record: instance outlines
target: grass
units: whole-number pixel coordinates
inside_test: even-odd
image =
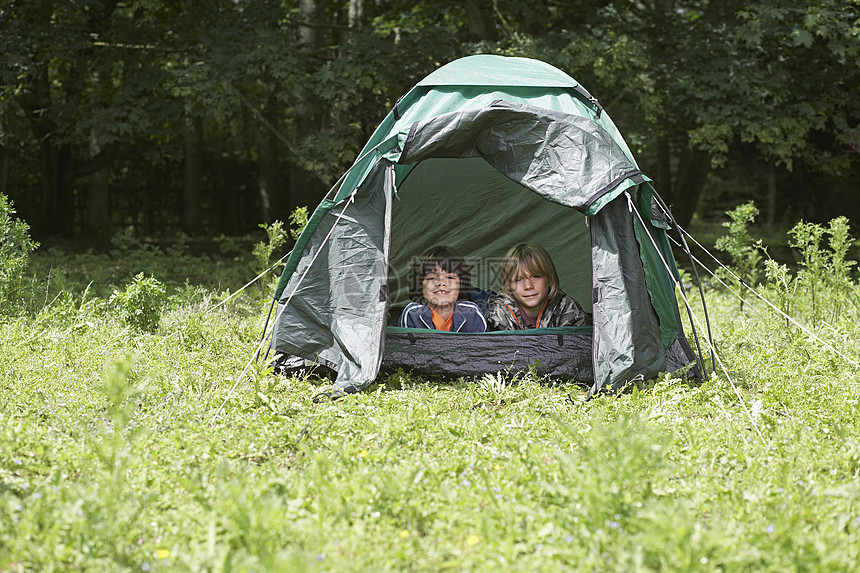
[[[313,376],[277,377],[255,362],[238,381],[258,342],[268,302],[253,288],[210,310],[252,275],[250,260],[173,253],[173,258],[134,246],[121,257],[51,252],[33,255],[34,289],[50,274],[56,281],[29,299],[28,311],[0,319],[0,571],[553,571],[847,571],[860,560],[860,433],[857,368],[762,308],[744,308],[713,287],[706,290],[719,354],[728,368],[701,384],[668,376],[640,383],[618,396],[584,401],[584,389],[572,382],[499,374],[481,379],[427,379],[402,371],[385,376],[361,393],[332,402],[312,400],[328,383]],[[165,283],[170,301],[154,333],[135,331],[110,310],[107,299],[142,270]],[[856,307],[815,332],[857,362]],[[182,269],[194,269],[195,282],[185,282]]]

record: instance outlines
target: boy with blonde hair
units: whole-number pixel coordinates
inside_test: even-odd
[[[581,305],[561,290],[558,276],[550,255],[543,247],[526,243],[520,243],[511,248],[506,255],[500,268],[499,283],[502,292],[490,298],[487,316],[489,330],[515,330],[564,326],[579,326],[588,324],[589,320]]]

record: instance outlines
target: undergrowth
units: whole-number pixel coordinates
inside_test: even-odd
[[[837,281],[838,245],[851,242],[847,233],[838,243],[819,243],[825,254],[812,311],[805,266],[789,268],[778,282],[761,272],[758,288],[775,307],[795,309],[805,332],[760,300],[751,299],[740,313],[732,295],[711,285],[705,290],[720,364],[710,364],[707,382],[667,375],[634,384],[620,394],[585,401],[585,390],[573,381],[544,379],[531,372],[498,372],[476,379],[431,379],[402,371],[388,373],[363,392],[334,401],[314,399],[328,381],[313,373],[281,378],[253,359],[268,304],[253,287],[235,296],[254,262],[245,257],[232,268],[222,260],[129,245],[114,247],[119,255],[33,253],[29,297],[20,311],[0,319],[0,571],[462,571],[722,571],[851,570],[860,557],[860,424],[858,417],[857,287],[849,260]],[[152,328],[133,328],[109,301],[112,291],[125,292],[141,272],[163,284],[165,301]],[[190,268],[201,282],[184,278]],[[824,238],[840,233],[829,226]]]

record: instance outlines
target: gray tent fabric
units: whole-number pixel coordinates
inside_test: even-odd
[[[482,157],[500,172],[549,200],[586,212],[597,199],[621,186],[622,182],[632,178],[641,183],[645,178],[607,131],[591,119],[527,105],[498,101],[488,107],[444,114],[413,124],[402,146],[399,162],[413,164],[430,157]]]
[[[595,377],[592,392],[622,384],[640,374],[649,379],[665,368],[665,355],[660,339],[659,320],[651,304],[645,281],[638,245],[633,231],[632,216],[625,201],[618,199],[605,206],[591,221],[594,286],[594,351]]]
[[[272,346],[280,351],[312,359],[338,371],[338,385],[347,392],[358,391],[376,377],[380,365],[386,320],[388,261],[390,239],[391,199],[393,188],[393,167],[384,161],[377,164],[364,185],[374,188],[375,192],[356,193],[345,209],[339,205],[329,211],[305,247],[305,254],[280,297],[273,332]]]

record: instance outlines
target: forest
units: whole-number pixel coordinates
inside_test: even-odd
[[[860,201],[854,193],[860,169],[860,3],[856,0],[355,0],[0,0],[0,192],[9,197],[37,240],[110,237],[127,230],[150,237],[243,235],[265,222],[287,219],[296,206],[314,207],[355,158],[362,145],[401,95],[439,66],[464,55],[490,53],[536,58],[558,67],[579,81],[608,111],[682,226],[696,217],[713,220],[738,203],[753,199],[762,210],[762,222],[825,221],[837,215],[860,218]]]
[[[860,150],[860,0],[0,0],[0,572],[61,571],[573,571],[646,572],[851,571],[860,560],[860,285],[857,281]],[[506,365],[478,376],[442,376],[398,368],[382,373],[362,392],[339,396],[323,368],[276,371],[264,348],[277,278],[273,272],[314,206],[352,163],[375,127],[418,80],[456,58],[481,52],[542,59],[573,77],[601,102],[681,225],[696,224],[727,264],[696,248],[706,264],[681,269],[673,294],[689,343],[702,346],[702,380],[680,371],[630,379],[617,393],[589,394],[584,380],[539,375],[539,361],[522,371]]]

